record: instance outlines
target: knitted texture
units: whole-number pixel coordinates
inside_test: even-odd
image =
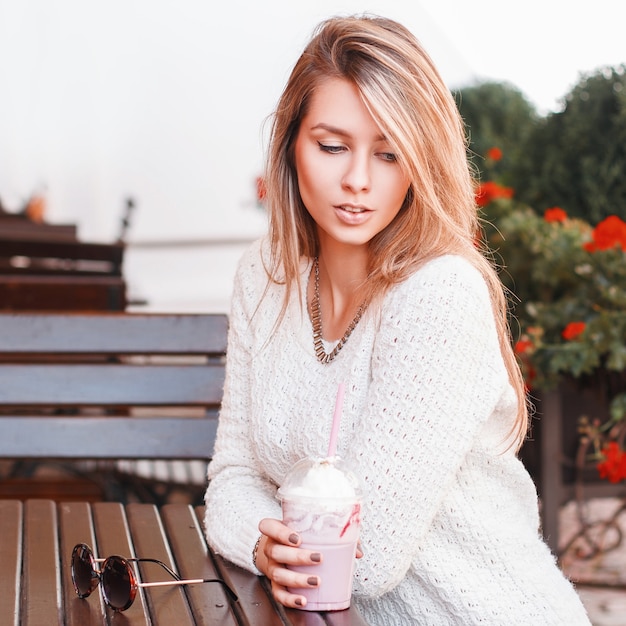
[[[259,241],[243,257],[236,274],[231,311],[226,382],[215,451],[210,467],[205,526],[210,546],[230,560],[254,572],[252,550],[258,535],[258,522],[264,517],[282,518],[275,492],[292,464],[306,456],[323,457],[327,448],[338,382],[347,384],[337,451],[360,477],[364,488],[361,541],[365,556],[357,562],[352,599],[371,626],[480,624],[534,626],[590,624],[582,604],[540,536],[536,491],[528,474],[506,442],[516,413],[515,397],[502,360],[487,288],[479,272],[461,257],[445,256],[430,262],[388,293],[380,307],[368,310],[335,360],[328,364],[319,364],[313,348],[312,327],[303,300],[311,264],[303,262],[301,302],[293,302],[277,327],[284,286],[271,284],[268,290]]]

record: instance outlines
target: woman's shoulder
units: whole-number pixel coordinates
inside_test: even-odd
[[[404,309],[408,307],[426,308],[432,312],[439,308],[477,309],[486,313],[491,308],[489,290],[481,271],[469,260],[463,256],[450,254],[436,257],[426,262],[404,281],[398,284],[390,291],[385,299],[385,308],[395,308]]]
[[[267,259],[269,246],[266,240],[266,236],[264,236],[252,241],[244,251],[240,257],[237,266],[237,272],[246,272],[254,273],[260,270],[264,271],[264,263]]]
[[[235,283],[242,283],[260,285],[264,288],[267,283],[269,275],[268,270],[270,263],[270,249],[266,235],[251,242],[241,255],[236,266],[235,279]]]
[[[453,289],[461,287],[473,288],[481,290],[486,289],[486,282],[480,270],[469,260],[461,255],[448,254],[431,259],[417,269],[400,287],[410,290],[419,285],[435,285],[441,289]]]
[[[252,310],[262,303],[264,307],[272,309],[280,309],[284,300],[285,284],[279,269],[277,275],[270,242],[268,236],[263,236],[250,244],[239,259],[235,275],[233,294],[238,304],[244,305]],[[304,273],[311,263],[302,258],[301,269]]]
[[[249,244],[238,260],[235,272],[233,286],[233,302],[237,302],[237,305],[253,309],[259,301],[262,294],[268,282],[267,265],[267,256],[266,251],[268,247],[263,237]]]
[[[264,287],[268,284],[274,284],[279,286],[284,285],[284,274],[280,265],[276,268],[276,261],[272,249],[272,245],[267,235],[264,235],[250,244],[243,253],[238,262],[236,275],[239,280],[244,279],[262,283]],[[303,257],[300,260],[300,272],[302,278],[310,269],[311,265],[311,260]]]

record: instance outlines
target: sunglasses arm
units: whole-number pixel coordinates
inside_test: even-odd
[[[157,564],[167,571],[176,581],[181,581],[180,576],[169,567],[164,562],[157,559],[145,558],[130,558],[125,560],[130,561],[128,562],[143,563],[148,562]]]
[[[198,579],[190,579],[182,580],[178,579],[173,581],[143,582],[137,583],[137,586],[143,588],[157,587],[166,586],[194,584],[201,583],[209,583],[216,582],[222,585],[232,601],[237,602],[238,597],[232,590],[222,579]]]

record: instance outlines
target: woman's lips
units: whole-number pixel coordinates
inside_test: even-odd
[[[358,225],[364,223],[370,216],[372,212],[369,208],[358,205],[345,204],[341,205],[337,205],[334,207],[337,216],[343,223],[351,225]]]

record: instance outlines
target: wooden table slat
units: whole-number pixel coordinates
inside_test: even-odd
[[[66,626],[79,626],[103,624],[107,625],[106,610],[99,587],[86,599],[79,599],[74,590],[71,578],[71,555],[74,546],[79,543],[85,543],[95,550],[96,543],[90,506],[86,502],[60,503],[57,508],[58,514],[60,537],[62,590],[64,602]]]
[[[184,505],[165,505],[161,510],[161,515],[178,572],[183,578],[190,579],[196,578],[209,579],[220,577],[209,554],[202,530],[192,508]],[[236,626],[237,622],[231,611],[229,601],[221,584],[215,583],[189,585],[185,590],[196,619],[197,626],[210,626],[218,623],[222,626]]]
[[[63,625],[62,609],[60,564],[57,537],[57,526],[56,508],[54,502],[45,500],[30,500],[25,503],[24,514],[23,565],[22,573],[23,579],[21,601],[26,607],[22,611],[21,626]]]
[[[277,604],[265,590],[258,576],[250,576],[250,573],[214,554],[214,561],[221,578],[227,582],[239,597],[239,604],[242,612],[238,617],[243,624],[263,624],[263,626],[282,626],[287,623],[283,607]],[[202,525],[204,514],[204,508],[199,506],[196,510],[197,521]]]
[[[156,506],[148,504],[130,504],[125,507],[136,556],[140,558],[158,559],[173,569],[174,565],[172,556],[163,533],[163,529]],[[144,589],[154,626],[170,626],[174,623],[178,626],[195,626],[183,587],[177,586],[170,586]],[[139,568],[141,582],[157,582],[171,580],[171,576],[159,565],[152,563],[140,563]]]
[[[351,611],[344,611],[328,612],[323,614],[327,625],[330,626],[368,626],[364,619],[362,618],[361,614],[354,609],[349,610]],[[296,626],[295,622],[292,623]]]
[[[21,583],[22,542],[23,518],[23,506],[21,502],[13,500],[0,500],[0,561],[4,572],[3,576],[4,582],[0,586],[0,615],[7,619],[7,626],[12,614],[14,617],[11,626],[19,626],[18,618]]]
[[[327,622],[325,616],[331,614],[327,614],[291,609],[285,609],[286,613],[288,617],[290,626],[326,626]]]
[[[112,502],[99,502],[92,505],[92,511],[94,522],[94,528],[97,541],[96,556],[103,558],[113,555],[117,555],[125,557],[136,557],[133,546],[124,509],[121,504]],[[143,589],[139,589],[134,604],[123,613],[124,619],[124,626],[150,626],[148,607]],[[113,618],[114,612],[107,606],[107,614],[110,622]]]

